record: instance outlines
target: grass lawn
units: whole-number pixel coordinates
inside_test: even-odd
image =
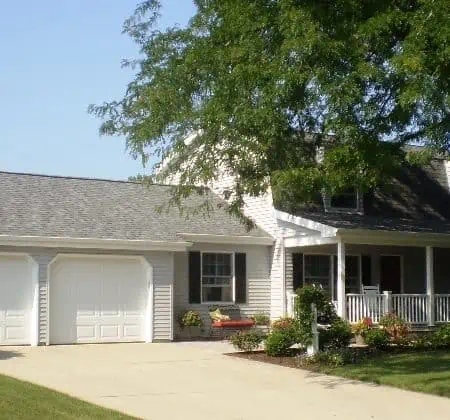
[[[431,351],[427,352],[404,353],[394,354],[388,354],[372,358],[359,364],[342,366],[337,368],[323,367],[319,368],[319,371],[327,374],[392,386],[408,390],[428,393],[448,397],[450,397],[450,351]]]
[[[0,375],[0,419],[131,419],[133,418],[120,413],[99,407],[52,390],[6,376]]]

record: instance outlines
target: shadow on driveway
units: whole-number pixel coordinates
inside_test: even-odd
[[[15,351],[9,350],[0,349],[0,361],[5,360],[11,359],[19,357],[23,357],[23,354],[19,352]]]

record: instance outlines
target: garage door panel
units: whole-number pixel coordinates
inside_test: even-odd
[[[144,322],[146,310],[147,292],[148,294],[144,268],[141,261],[134,258],[130,259],[97,257],[91,258],[81,257],[61,257],[57,270],[51,272],[51,296],[50,300],[51,316],[50,333],[51,343],[71,343],[139,341],[144,340]],[[75,294],[66,292],[71,289],[76,290]],[[64,305],[64,298],[68,301]]]
[[[31,340],[31,313],[33,304],[34,288],[32,277],[31,263],[27,257],[23,255],[0,255],[0,345],[13,345],[30,344]]]

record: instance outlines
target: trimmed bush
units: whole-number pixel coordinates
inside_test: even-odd
[[[265,351],[267,355],[276,357],[289,355],[290,349],[296,342],[296,335],[295,328],[289,328],[282,330],[273,330],[267,337],[265,341]]]
[[[249,352],[257,350],[259,346],[263,340],[263,336],[259,333],[255,331],[241,331],[229,337],[229,340],[232,345],[240,351]]]
[[[319,331],[319,345],[320,349],[325,350],[335,350],[345,348],[347,348],[350,344],[352,336],[352,332],[350,324],[346,321],[340,318],[336,318],[331,324],[329,328]]]
[[[432,341],[435,347],[444,348],[450,348],[450,323],[448,323],[440,326],[438,329],[434,334],[432,338]]]
[[[379,350],[386,349],[388,346],[390,341],[390,337],[386,330],[382,329],[370,329],[364,334],[366,344],[370,347]]]

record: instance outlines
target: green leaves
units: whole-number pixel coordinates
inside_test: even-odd
[[[197,12],[187,26],[155,30],[161,6],[157,0],[148,0],[139,5],[134,15],[125,21],[124,31],[141,46],[142,58],[136,62],[136,74],[121,101],[90,107],[90,112],[103,119],[101,134],[124,135],[131,154],[144,160],[172,161],[159,176],[159,180],[178,174],[183,185],[207,185],[225,172],[235,177],[230,196],[232,201],[230,211],[237,212],[244,195],[258,196],[272,186],[283,200],[313,202],[322,191],[341,191],[351,186],[365,191],[390,180],[393,174],[406,160],[400,146],[411,141],[419,142],[442,152],[449,149],[450,115],[450,47],[449,2],[445,0],[380,0],[373,2],[342,0],[331,2],[306,0],[196,0]],[[197,132],[196,140],[186,147],[184,139]],[[316,160],[318,147],[323,147],[323,160]]]

